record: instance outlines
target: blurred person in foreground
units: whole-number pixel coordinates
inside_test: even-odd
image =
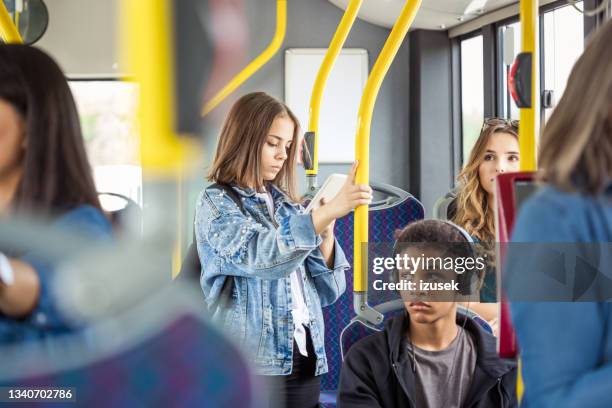
[[[509,257],[505,271],[509,283],[520,281],[531,282],[535,276],[553,276],[560,272],[557,263],[541,261],[546,259],[546,243],[573,243],[576,248],[596,247],[607,248],[602,254],[604,273],[611,270],[609,246],[600,244],[612,242],[612,68],[612,22],[607,22],[593,37],[572,70],[563,96],[544,129],[539,156],[540,179],[545,185],[524,203],[519,212],[511,242],[530,243],[531,253],[517,262]],[[568,299],[552,302],[534,300],[527,302],[511,302],[510,309],[517,336],[525,388],[522,407],[612,407],[612,302],[572,302]],[[586,276],[575,276],[580,280]]]
[[[58,230],[74,232],[94,238],[108,238],[111,234],[111,225],[101,210],[86,154],[75,103],[63,73],[55,62],[43,52],[31,46],[2,44],[0,48],[0,218],[7,219],[30,216],[49,220],[49,226]],[[48,259],[34,252],[14,251],[10,253],[0,252],[0,345],[15,344],[44,339],[74,330],[68,321],[57,309],[56,301],[50,293],[50,285],[55,269]]]

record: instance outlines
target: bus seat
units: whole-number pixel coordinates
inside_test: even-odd
[[[370,242],[389,243],[394,242],[394,234],[396,230],[424,217],[424,207],[415,197],[401,189],[381,183],[371,182],[374,193],[376,203],[370,207],[369,216],[369,226]],[[349,323],[351,318],[354,314],[353,307],[353,274],[351,269],[346,272],[347,290],[334,304],[323,309],[325,325],[325,343],[329,372],[322,376],[321,391],[331,391],[334,395],[337,387],[342,360],[340,349],[340,335],[342,331]],[[337,238],[347,257],[349,264],[353,264],[353,212],[337,220],[334,231]],[[384,303],[393,299],[392,294],[379,296],[377,303]],[[379,198],[387,195],[387,199]]]
[[[463,314],[471,318],[482,328],[488,333],[493,335],[493,329],[486,320],[477,313],[476,312],[461,305],[457,305],[458,312]]]
[[[360,339],[382,330],[383,325],[378,326],[374,326],[356,316],[354,316],[342,330],[340,333],[338,341],[339,346],[340,364],[341,365],[345,355],[349,348]],[[404,305],[401,299],[396,299],[374,306],[375,309],[384,315],[385,320],[394,316],[400,313],[404,310]],[[321,396],[319,400],[320,405],[325,408],[335,408],[337,404],[336,400],[337,394],[337,389],[321,390]]]
[[[340,336],[340,342],[341,346],[340,353],[342,357],[342,361],[344,361],[344,357],[353,344],[362,339],[383,329],[384,324],[375,327],[356,316],[355,316],[343,330]],[[400,299],[396,299],[373,307],[385,316],[385,321],[404,312],[405,310],[404,302]],[[457,312],[467,316],[471,318],[487,332],[493,335],[493,330],[486,321],[475,312],[467,309],[463,306],[457,304]],[[336,408],[336,400],[337,390],[321,391],[321,396],[318,403],[325,408]]]
[[[343,362],[346,354],[352,345],[361,339],[380,331],[383,329],[384,323],[378,326],[374,326],[355,316],[342,331],[340,337],[340,343],[341,347],[340,351]],[[400,298],[375,306],[374,309],[383,314],[385,321],[404,312],[405,308],[403,301]],[[457,312],[462,314],[471,318],[486,331],[491,334],[494,332],[486,321],[476,313],[458,304]],[[337,394],[337,390],[327,390],[321,392],[320,405],[326,408],[335,408],[337,404],[336,398]]]
[[[433,208],[432,217],[435,219],[446,220],[450,220],[454,217],[456,210],[456,206],[457,188],[455,188],[446,193],[443,197],[439,198],[435,203]]]
[[[375,332],[382,330],[383,325],[377,326],[372,326],[358,317],[354,317],[346,328],[342,331],[340,339],[342,360],[352,345],[364,337]],[[400,299],[396,299],[373,307],[384,315],[384,321],[404,312],[405,308],[403,301]],[[472,310],[461,305],[457,305],[457,312],[473,319],[477,324],[490,334],[493,334],[493,330],[486,320]]]
[[[142,209],[139,204],[130,198],[122,194],[107,192],[99,192],[98,196],[102,207],[111,222],[112,227],[115,232],[122,232],[131,227],[139,231],[142,225]]]
[[[346,327],[342,330],[340,340],[341,350],[341,357],[343,362],[346,354],[352,345],[356,343],[358,340],[382,330],[384,323],[378,326],[371,325],[360,318],[355,316]],[[384,321],[404,312],[405,308],[403,301],[400,298],[374,306],[373,308],[384,315]]]

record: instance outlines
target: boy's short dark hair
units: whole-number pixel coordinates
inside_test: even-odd
[[[394,255],[403,253],[409,248],[419,248],[438,249],[442,252],[447,252],[455,247],[456,249],[452,255],[459,256],[470,256],[469,245],[447,245],[450,243],[470,243],[463,234],[458,227],[449,222],[438,220],[420,220],[410,224],[403,229],[396,231],[395,235],[396,243],[394,247]],[[465,248],[465,252],[460,250]]]
[[[467,233],[451,222],[439,220],[420,220],[410,224],[403,229],[396,231],[395,236],[396,240],[393,251],[393,257],[399,254],[403,254],[410,248],[425,250],[432,250],[440,253],[441,256],[455,258],[462,257],[466,258],[475,257],[474,243]],[[460,283],[460,293],[469,295],[474,272],[467,272],[459,275]],[[399,282],[399,272],[393,269],[391,279],[395,282]],[[480,281],[482,280],[482,275],[475,278]]]

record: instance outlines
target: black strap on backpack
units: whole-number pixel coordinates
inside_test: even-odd
[[[186,255],[183,261],[179,275],[181,280],[190,279],[199,282],[201,271],[201,265],[199,256],[197,250],[197,242],[194,224],[193,240],[189,247]],[[227,276],[224,282],[220,295],[215,303],[208,308],[211,312],[216,310],[218,307],[223,305],[231,297],[233,282],[233,277]],[[229,185],[221,183],[214,183],[208,187],[222,189],[235,203],[243,214],[246,214],[241,198],[235,190]]]

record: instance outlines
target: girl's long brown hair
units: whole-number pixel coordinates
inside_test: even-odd
[[[518,139],[517,128],[503,120],[499,120],[485,125],[472,149],[467,163],[458,176],[458,184],[460,189],[456,199],[456,213],[452,221],[463,228],[471,235],[482,241],[491,242],[495,241],[494,215],[489,206],[489,196],[480,183],[479,174],[479,167],[483,160],[489,140],[497,133],[510,133]]]
[[[612,180],[612,21],[609,21],[596,33],[575,65],[569,77],[566,89],[558,105],[553,112],[543,132],[539,159],[540,179],[562,190],[569,191],[578,191],[592,195],[602,192]]]
[[[295,164],[299,130],[299,123],[296,117],[285,104],[262,92],[254,92],[241,97],[232,107],[225,121],[221,131],[213,164],[208,174],[208,181],[229,184],[235,184],[243,188],[252,187],[261,192],[265,187],[265,181],[261,172],[261,153],[273,121],[278,117],[288,117],[294,124],[293,140],[283,166],[272,183],[285,192],[288,196],[297,201],[295,182]]]
[[[88,205],[101,209],[85,149],[76,106],[64,75],[54,60],[41,50],[30,46],[3,43],[0,47],[0,98],[13,106],[25,122],[25,135],[27,143],[23,160],[23,174],[11,206],[18,212],[36,212],[43,215],[57,215],[70,210],[79,205]]]

